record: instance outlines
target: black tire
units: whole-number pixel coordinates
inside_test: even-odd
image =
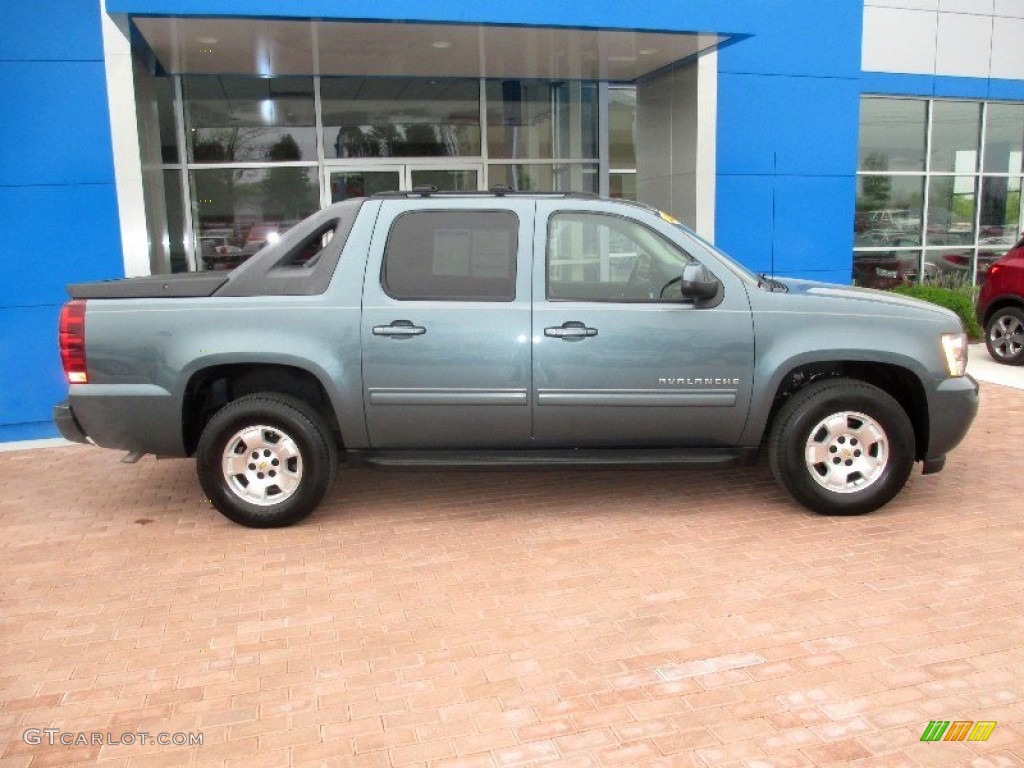
[[[304,518],[314,511],[333,484],[337,468],[337,452],[331,432],[320,413],[299,399],[276,393],[258,393],[239,398],[220,409],[209,421],[203,431],[196,451],[197,471],[201,486],[216,508],[229,519],[245,527],[266,528],[287,526]]]
[[[775,479],[800,503],[815,513],[833,515],[857,515],[873,511],[890,501],[904,486],[913,467],[915,452],[915,435],[907,414],[894,398],[873,385],[849,379],[831,379],[810,384],[790,397],[777,414],[770,437],[770,463]]]
[[[985,340],[988,351],[992,358],[998,362],[1010,365],[1024,365],[1024,309],[1014,306],[1001,308],[993,314],[985,324]]]

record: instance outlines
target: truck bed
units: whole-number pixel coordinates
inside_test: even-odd
[[[179,274],[140,277],[67,285],[67,291],[73,299],[123,299],[168,297],[189,298],[212,296],[228,279],[228,274],[192,273]]]

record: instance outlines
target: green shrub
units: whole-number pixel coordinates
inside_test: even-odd
[[[931,285],[911,285],[897,286],[891,290],[895,293],[922,300],[951,310],[959,316],[969,337],[973,340],[978,340],[984,337],[975,315],[974,302],[975,290],[968,284],[955,289],[939,287]]]

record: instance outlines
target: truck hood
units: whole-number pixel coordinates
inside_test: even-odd
[[[923,312],[951,319],[959,323],[959,317],[951,310],[920,300],[885,291],[797,279],[776,279],[787,287],[789,294],[784,294],[795,300],[816,298],[848,302],[847,307],[851,312],[860,313],[872,311],[870,305],[883,306],[890,311],[909,315]]]

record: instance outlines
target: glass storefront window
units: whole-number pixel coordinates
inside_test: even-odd
[[[861,99],[861,129],[857,208],[854,222],[856,259],[863,259],[868,250],[878,253],[891,248],[925,247],[920,280],[952,285],[981,280],[990,262],[1018,241],[1024,228],[1024,105],[948,99],[914,99],[874,96]],[[906,132],[895,127],[910,124],[910,113],[915,111],[914,130],[922,129],[924,145],[914,139],[913,145],[927,150],[928,173],[913,172],[922,169],[916,150],[911,167],[897,174],[890,171],[901,166],[891,158],[908,156]],[[854,268],[854,274],[860,283],[865,270]],[[924,207],[920,204],[924,188],[928,190]],[[920,221],[923,207],[927,221]]]
[[[181,173],[180,169],[163,170],[164,194],[164,200],[166,216],[167,239],[163,245],[167,252],[171,272],[186,272],[189,268],[185,246],[185,225]]]
[[[876,247],[900,245],[920,245],[920,234],[923,211],[924,176],[874,175],[860,175],[857,180],[856,213],[854,223],[855,247]],[[913,242],[902,242],[914,237],[918,239]]]
[[[630,200],[637,200],[636,187],[636,173],[609,173],[609,197]]]
[[[194,163],[270,162],[281,161],[317,160],[313,79],[306,77],[260,78],[236,76],[189,76],[182,79],[189,160]]]
[[[933,104],[931,162],[930,171],[935,172],[972,173],[977,170],[981,116],[981,102],[953,102],[937,101]]]
[[[200,269],[222,269],[236,266],[269,242],[273,242],[292,226],[319,209],[318,173],[316,168],[279,167],[254,169],[215,169],[193,170],[190,174],[196,242],[197,262]]]
[[[927,124],[927,104],[926,100],[881,98],[867,98],[861,100],[860,133],[858,169],[862,171],[886,172],[923,171],[925,167],[925,159]]]
[[[480,81],[473,79],[358,78],[322,78],[321,87],[324,153],[327,158],[465,156],[478,156],[482,153],[479,102]]]
[[[493,80],[486,83],[488,150],[490,158],[517,159],[597,158],[597,146],[597,86],[593,83],[576,81],[558,82],[518,80]]]
[[[528,191],[599,192],[602,171],[609,173],[610,193],[617,197],[636,199],[635,149],[636,89],[622,84],[608,87],[611,143],[608,167],[599,165],[599,83],[586,81],[494,80],[475,78],[395,78],[214,75],[151,76],[148,72],[140,105],[140,133],[149,136],[156,189],[165,184],[166,210],[152,215],[170,234],[151,238],[159,252],[152,257],[160,270],[231,268],[320,206],[323,196],[333,201],[429,184],[443,190],[478,190],[486,181]],[[192,214],[192,232],[184,229],[189,208]],[[183,103],[173,101],[179,87]]]
[[[1022,174],[1022,150],[1024,150],[1024,104],[990,104],[986,122],[984,171],[991,173]]]
[[[151,82],[154,99],[153,106],[156,111],[156,119],[158,120],[162,162],[167,163],[179,163],[177,132],[174,113],[174,84],[171,77],[153,77]]]
[[[1021,230],[1021,177],[983,177],[982,184],[979,238],[980,246],[1004,246],[1008,248],[1018,241]]]
[[[519,191],[591,192],[597,193],[599,186],[599,167],[596,163],[592,164],[580,163],[576,164],[526,164],[490,165],[488,169],[489,182],[491,186],[502,184]]]
[[[892,249],[887,251],[855,251],[853,255],[853,265],[852,276],[854,284],[860,287],[887,289],[899,285],[917,282],[920,268],[921,251],[917,250]]]
[[[150,66],[140,57],[134,56],[132,60],[134,89],[141,156],[143,164],[175,164],[179,162],[177,128],[174,104],[175,96],[174,78],[170,76],[158,76],[152,73]]]
[[[611,88],[609,92],[608,118],[610,163],[611,169],[632,169],[636,167],[635,133],[637,105],[635,88]]]
[[[970,176],[932,176],[929,183],[928,212],[926,232],[926,245],[974,245],[976,177]]]
[[[951,287],[960,284],[970,284],[972,279],[974,259],[974,250],[972,246],[966,245],[958,248],[928,249],[925,253],[925,280],[931,282],[936,282],[944,286]]]

